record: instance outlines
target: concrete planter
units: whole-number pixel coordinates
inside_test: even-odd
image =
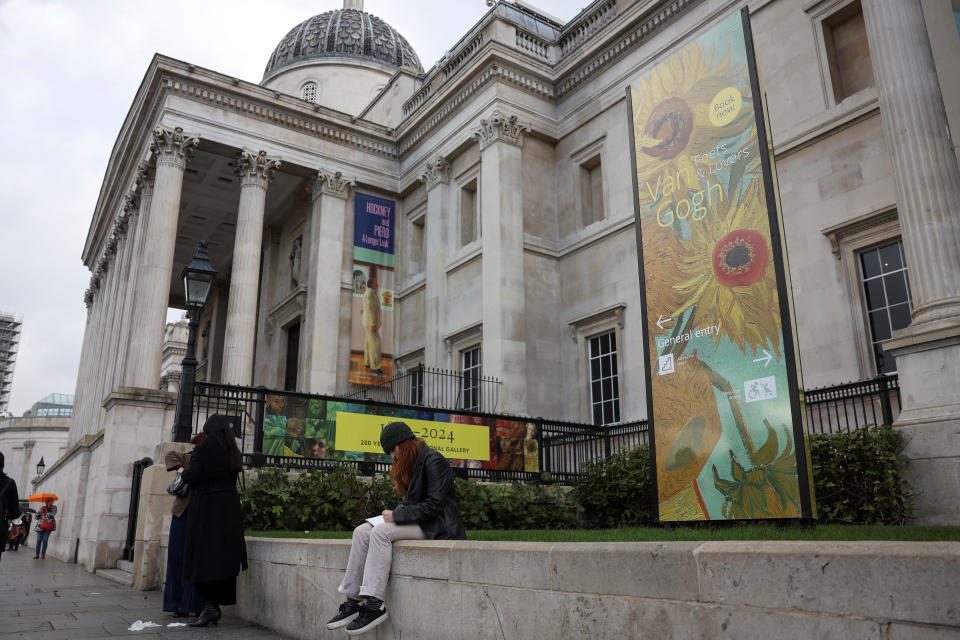
[[[381,639],[592,638],[803,638],[960,638],[960,543],[835,542],[583,543],[516,543],[453,541],[405,541],[396,543],[388,596],[390,620],[369,636]],[[344,572],[350,544],[348,540],[279,540],[247,538],[251,567],[239,580],[237,615],[295,638],[343,638],[343,630],[327,631],[324,625],[342,600],[336,589]]]

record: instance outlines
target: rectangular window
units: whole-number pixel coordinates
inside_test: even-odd
[[[864,89],[874,86],[874,78],[863,14],[860,0],[852,1],[822,21],[823,34],[835,102],[839,103],[846,98]]]
[[[424,402],[424,370],[422,364],[408,372],[409,396],[409,404],[416,405],[422,405]]]
[[[461,371],[463,378],[463,410],[479,411],[481,406],[481,398],[480,379],[482,374],[481,359],[481,347],[477,346],[461,352]]]
[[[426,216],[424,215],[415,221],[411,222],[410,227],[409,254],[409,275],[412,276],[422,273],[424,269],[424,254],[423,250],[424,246]]]
[[[460,186],[460,245],[464,246],[478,239],[478,205],[477,180],[475,178]]]
[[[596,425],[605,425],[620,422],[620,401],[616,341],[615,332],[611,331],[588,339],[588,352],[590,387],[590,401],[592,422]]]
[[[910,324],[912,305],[908,275],[905,260],[902,240],[897,240],[863,252],[859,253],[860,273],[876,369],[877,374],[895,373],[896,369],[894,358],[884,353],[881,343],[892,336],[892,332],[906,327]]]
[[[594,222],[602,220],[604,216],[604,210],[602,176],[601,156],[597,154],[579,166],[580,182],[581,222],[584,227]]]

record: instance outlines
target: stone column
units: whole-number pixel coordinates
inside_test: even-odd
[[[909,477],[916,494],[914,519],[921,524],[960,524],[960,393],[960,203],[960,171],[952,148],[940,87],[919,0],[864,0],[862,4],[879,95],[883,127],[888,142],[896,178],[898,211],[914,305],[911,325],[895,334],[882,346],[896,358],[901,389],[902,411],[894,425],[903,431],[907,443],[905,453],[910,458]]]
[[[354,179],[345,177],[340,173],[321,169],[308,185],[313,197],[306,239],[308,255],[307,262],[307,303],[302,339],[306,341],[305,389],[311,393],[332,394],[336,392],[341,301],[341,285],[343,274],[344,231],[349,187],[356,184]]]
[[[156,166],[153,158],[140,163],[135,181],[135,186],[128,198],[128,204],[132,205],[136,203],[136,208],[131,210],[128,222],[128,240],[131,244],[131,249],[125,297],[122,310],[120,361],[117,376],[117,385],[123,384],[127,377],[131,347],[132,318],[134,301],[138,296],[138,278],[144,252],[144,246],[150,207],[152,201]]]
[[[192,150],[200,143],[198,138],[185,135],[180,127],[173,130],[159,127],[152,133],[154,141],[151,148],[156,158],[154,191],[145,232],[147,240],[137,273],[137,293],[134,306],[126,382],[127,386],[155,389],[159,388],[162,343],[169,297],[184,170]]]
[[[446,263],[449,238],[448,214],[446,210],[448,203],[451,166],[447,160],[438,156],[427,163],[421,178],[427,189],[426,231],[423,246],[423,254],[425,258],[425,313],[424,364],[429,367],[443,367],[446,350],[443,341],[447,280],[445,267]]]
[[[249,385],[252,374],[264,214],[267,187],[280,165],[279,160],[268,157],[266,151],[250,152],[243,150],[240,154],[236,171],[241,179],[241,191],[232,264],[223,360],[223,381],[228,384]]]
[[[480,201],[481,208],[483,325],[482,360],[483,374],[499,377],[503,383],[500,396],[502,411],[523,414],[526,410],[525,280],[524,275],[521,153],[523,137],[529,126],[519,124],[516,116],[507,116],[495,110],[489,118],[480,121],[481,127],[473,134],[479,139],[481,148]]]

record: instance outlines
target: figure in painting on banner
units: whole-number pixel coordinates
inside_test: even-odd
[[[379,333],[382,323],[382,310],[379,298],[377,281],[375,275],[371,275],[367,282],[367,287],[363,297],[362,320],[364,331],[364,365],[379,375],[383,375],[381,368],[381,339]]]

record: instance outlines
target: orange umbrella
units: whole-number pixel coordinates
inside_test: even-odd
[[[58,500],[58,498],[55,494],[51,493],[37,493],[28,497],[27,500],[29,502],[44,502],[49,499]]]

